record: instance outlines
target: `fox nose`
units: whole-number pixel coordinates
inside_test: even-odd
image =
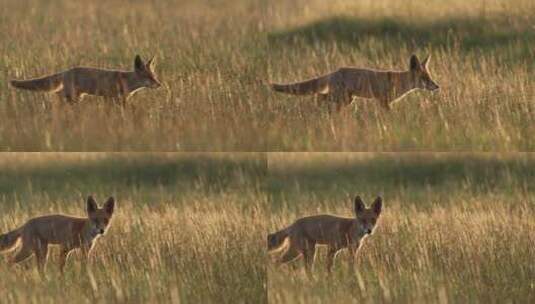
[[[104,229],[100,229],[99,232],[100,234],[104,234]]]
[[[371,234],[372,232],[372,230],[371,229],[367,229],[366,232],[367,234]]]

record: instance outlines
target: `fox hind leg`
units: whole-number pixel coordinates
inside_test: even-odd
[[[288,263],[295,260],[296,259],[301,255],[301,253],[296,247],[296,246],[291,243],[290,244],[290,245],[284,253],[279,260],[279,263],[284,264]]]
[[[75,104],[80,101],[80,96],[75,94],[65,94],[64,97],[66,101],[70,104]]]
[[[333,91],[328,94],[320,95],[319,94],[319,98],[322,102],[327,104],[329,114],[341,112],[342,108],[346,105],[351,104],[352,100],[352,95],[344,91]]]
[[[29,258],[33,253],[31,246],[30,247],[27,243],[23,242],[21,247],[18,251],[13,257],[10,262],[12,264],[16,264],[21,262]]]
[[[77,103],[80,100],[81,96],[80,92],[76,90],[75,86],[69,85],[65,85],[62,90],[57,93],[66,101],[71,104]]]

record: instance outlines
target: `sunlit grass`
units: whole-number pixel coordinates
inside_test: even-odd
[[[348,252],[341,252],[336,261],[333,275],[329,278],[325,269],[325,248],[319,248],[314,271],[314,278],[308,279],[303,270],[303,261],[296,261],[294,267],[268,264],[268,294],[270,301],[289,303],[322,303],[327,301],[376,303],[381,302],[405,303],[426,302],[529,302],[535,295],[533,280],[535,269],[530,261],[535,258],[535,239],[532,232],[535,227],[535,190],[532,186],[535,177],[531,169],[535,163],[535,159],[528,155],[398,155],[385,155],[295,154],[287,159],[283,153],[270,158],[269,192],[271,209],[269,221],[270,231],[275,231],[306,215],[325,213],[352,216],[351,196],[359,194],[368,202],[377,194],[384,196],[384,211],[374,234],[366,240],[358,256],[355,273],[348,268]]]
[[[264,151],[265,103],[259,81],[265,74],[265,56],[267,40],[261,36],[262,10],[257,8],[256,1],[245,1],[218,3],[192,1],[134,2],[121,0],[90,2],[56,1],[52,3],[31,0],[22,2],[4,1],[0,15],[0,36],[2,40],[0,64],[0,113],[3,119],[0,129],[0,150],[33,151],[174,151],[178,150],[209,151]],[[144,90],[135,95],[124,110],[97,97],[88,97],[76,106],[63,106],[54,95],[15,90],[9,86],[8,79],[31,78],[60,71],[76,65],[132,70],[135,53],[146,59],[155,54],[157,63],[156,71],[164,86],[158,90]]]
[[[324,74],[343,66],[352,66],[382,69],[406,70],[410,54],[416,54],[421,58],[431,54],[430,70],[432,77],[442,87],[438,93],[422,92],[413,93],[393,106],[391,113],[385,113],[376,102],[357,100],[340,115],[326,116],[326,109],[319,109],[311,96],[291,96],[273,93],[268,96],[271,109],[275,113],[269,127],[267,146],[273,150],[312,151],[341,151],[460,150],[512,151],[533,149],[534,107],[535,86],[532,80],[534,56],[532,46],[535,40],[533,1],[394,1],[276,1],[271,4],[267,19],[271,25],[268,37],[270,48],[268,63],[269,79],[276,82],[293,82]]]
[[[96,243],[89,272],[82,271],[78,254],[72,255],[67,263],[65,278],[61,279],[57,263],[58,250],[54,247],[50,253],[46,280],[42,281],[37,273],[34,258],[14,267],[8,266],[7,259],[11,253],[4,254],[0,264],[2,299],[8,303],[55,303],[66,300],[84,303],[156,302],[161,303],[245,303],[266,301],[265,257],[262,234],[265,229],[265,216],[266,197],[260,192],[265,174],[265,162],[260,155],[217,155],[99,154],[22,156],[12,155],[2,157],[2,179],[12,179],[11,188],[1,188],[0,229],[2,233],[17,227],[33,216],[52,213],[62,213],[80,216],[85,214],[84,196],[92,192],[100,203],[111,194],[117,198],[117,207],[109,232]]]

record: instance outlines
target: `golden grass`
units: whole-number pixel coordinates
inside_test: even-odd
[[[384,155],[372,157],[333,154],[331,163],[326,155],[305,154],[287,161],[281,153],[278,158],[270,159],[270,197],[271,209],[269,221],[270,232],[280,229],[301,216],[322,213],[330,213],[345,216],[352,216],[352,195],[360,194],[368,203],[377,194],[384,195],[384,211],[374,234],[366,240],[358,256],[355,273],[348,268],[348,252],[339,254],[332,277],[328,277],[325,268],[325,248],[319,248],[313,278],[309,280],[304,272],[302,260],[294,262],[295,266],[278,266],[274,263],[268,263],[268,299],[274,303],[323,303],[327,301],[368,303],[387,302],[397,303],[518,302],[531,302],[535,296],[533,280],[535,269],[530,261],[535,258],[535,238],[533,234],[535,214],[533,180],[530,170],[534,161],[533,156],[523,155],[501,157],[497,154],[484,156],[402,155]]]
[[[330,116],[316,106],[311,97],[301,97],[272,94],[268,97],[270,107],[276,112],[269,126],[267,146],[272,150],[311,151],[340,151],[467,150],[504,151],[531,150],[533,146],[533,100],[535,89],[532,81],[534,54],[531,47],[535,39],[535,20],[530,12],[534,9],[533,1],[384,1],[275,1],[268,12],[270,50],[268,60],[269,79],[278,82],[292,82],[324,74],[343,66],[352,66],[401,70],[407,69],[409,56],[414,53],[421,57],[431,54],[430,73],[442,89],[437,93],[423,92],[413,93],[395,105],[392,113],[384,113],[376,103],[358,100],[341,115]]]
[[[1,288],[3,301],[11,303],[55,303],[66,300],[83,303],[118,303],[147,302],[170,303],[235,303],[266,302],[265,256],[263,238],[265,223],[267,198],[259,191],[263,186],[265,163],[259,155],[186,155],[114,154],[95,157],[82,153],[74,164],[75,155],[70,155],[63,164],[59,155],[43,156],[34,161],[27,156],[19,159],[11,156],[11,167],[1,165],[4,178],[13,180],[11,189],[2,188],[0,227],[2,233],[19,226],[33,216],[51,213],[63,213],[81,216],[85,215],[83,197],[92,192],[100,203],[111,194],[117,198],[117,208],[109,232],[96,243],[89,272],[82,271],[78,254],[72,255],[67,263],[65,279],[61,280],[57,265],[57,248],[52,248],[47,269],[47,279],[42,282],[36,270],[34,258],[14,267],[7,265],[8,253],[0,259]],[[42,162],[49,156],[49,163]]]
[[[533,98],[535,90],[530,77],[533,71],[535,33],[532,1],[401,1],[260,1],[256,0],[224,1],[200,1],[132,2],[121,0],[76,3],[61,0],[50,3],[29,0],[24,2],[8,1],[0,14],[0,34],[2,39],[0,65],[0,110],[3,120],[0,130],[0,150],[17,151],[338,151],[465,150],[507,151],[529,150],[533,149]],[[267,81],[288,82],[311,77],[331,71],[341,66],[357,66],[388,69],[406,69],[411,53],[432,55],[430,66],[432,77],[442,86],[439,93],[415,92],[395,105],[392,113],[386,114],[372,102],[358,101],[340,115],[330,116],[309,97],[288,96],[270,91]],[[16,90],[9,87],[8,80],[12,78],[26,78],[54,72],[76,65],[130,69],[136,52],[145,57],[157,55],[157,71],[165,86],[159,90],[145,90],[131,99],[131,106],[124,110],[90,97],[75,107],[58,105],[54,96]]]
[[[12,151],[174,151],[179,150],[208,151],[264,151],[263,129],[266,123],[263,100],[259,95],[258,81],[265,65],[262,59],[266,41],[259,36],[263,13],[250,1],[214,4],[206,2],[177,1],[157,2],[136,2],[115,0],[91,2],[56,1],[52,3],[33,1],[4,3],[0,15],[0,30],[3,43],[0,50],[4,55],[0,60],[0,111],[3,121],[0,131],[0,149]],[[7,80],[14,78],[28,78],[59,71],[77,65],[113,68],[132,69],[134,54],[141,54],[144,59],[157,55],[157,73],[164,84],[163,89],[142,91],[131,100],[131,106],[124,110],[91,96],[74,107],[61,105],[55,96],[11,89]]]

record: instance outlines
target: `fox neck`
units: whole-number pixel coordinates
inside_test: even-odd
[[[83,244],[89,244],[94,240],[100,236],[99,234],[95,234],[92,228],[91,221],[88,217],[84,222],[84,226],[80,232],[80,236],[79,237]]]
[[[139,75],[134,71],[130,71],[132,72],[127,72],[123,74],[122,80],[123,84],[123,90],[125,94],[129,96],[134,94],[137,91],[144,88],[143,82],[140,80]]]
[[[358,241],[366,237],[367,235],[367,234],[361,227],[359,223],[358,219],[354,219],[351,226],[351,229],[353,233],[356,237],[355,241]]]
[[[406,71],[402,72],[398,72],[390,76],[390,94],[392,101],[400,99],[413,90],[417,89],[416,82],[415,78],[411,71]]]

